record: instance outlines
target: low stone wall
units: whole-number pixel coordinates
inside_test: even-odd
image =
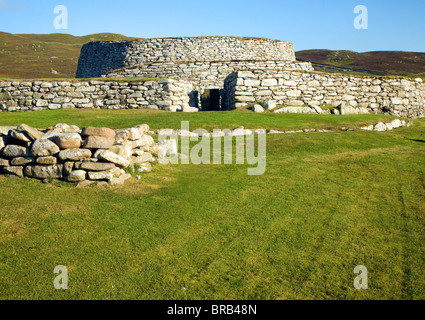
[[[294,47],[291,43],[277,40],[250,38],[220,37],[202,37],[194,38],[184,37],[180,38],[150,39],[133,41],[117,42],[93,42],[85,44],[82,48],[78,66],[77,78],[99,77],[112,70],[154,62],[179,61],[194,61],[203,62],[234,60],[282,60],[295,61]]]
[[[388,113],[396,116],[409,117],[423,117],[425,113],[425,85],[421,79],[412,80],[403,78],[369,77],[350,77],[342,75],[309,72],[257,69],[249,71],[241,71],[233,72],[224,79],[224,89],[219,90],[222,97],[222,110],[228,110],[253,104],[261,104],[295,106],[309,105],[314,106],[337,106],[341,104],[375,113]],[[132,109],[143,108],[191,112],[199,111],[199,95],[203,90],[216,84],[216,80],[206,77],[204,82],[192,82],[188,80],[166,80],[141,82],[89,81],[72,83],[56,81],[48,82],[39,81],[29,82],[0,82],[0,111],[27,111],[84,108],[119,109]],[[181,72],[187,72],[189,80],[190,72],[183,68]],[[221,77],[226,74],[224,68]]]
[[[261,70],[275,70],[273,69],[293,71],[295,70],[304,71],[313,71],[314,69],[310,62],[280,61],[232,61],[210,62],[198,62],[194,61],[182,62],[177,62],[167,62],[151,63],[109,72],[106,77],[138,77],[161,78],[172,78],[190,81],[197,85],[200,89],[221,89],[226,78],[229,74],[236,71],[260,69]]]
[[[265,134],[283,134],[306,133],[319,133],[344,132],[360,130],[365,131],[375,131],[379,132],[390,131],[403,127],[410,127],[413,122],[406,122],[405,120],[393,119],[390,121],[385,123],[381,122],[371,125],[358,128],[359,129],[353,128],[342,127],[338,129],[317,129],[309,127],[304,129],[279,131],[281,130],[270,130],[261,128],[253,129],[248,129],[242,126],[234,129],[214,129],[209,132],[205,132],[201,133],[187,130],[174,130],[169,128],[165,129],[160,129],[156,132],[158,136],[166,136],[171,137],[175,136],[182,137],[215,138],[222,137],[230,137],[245,136]]]
[[[159,81],[135,82],[94,81],[80,82],[73,83],[56,81],[48,82],[39,81],[29,82],[0,82],[0,111],[27,111],[84,108],[119,109],[131,109],[144,108],[170,110],[187,107],[192,104],[191,99],[196,99],[196,94],[193,90],[193,84],[189,82],[180,80],[163,80]]]
[[[337,106],[343,103],[358,108],[366,108],[375,113],[389,113],[396,116],[409,117],[423,117],[425,113],[425,85],[421,79],[411,80],[401,78],[397,79],[381,77],[372,78],[360,77],[351,77],[340,75],[269,70],[236,71],[225,79],[225,95],[223,102],[230,109],[268,101],[273,101],[275,105],[301,106],[305,105],[328,106]]]
[[[153,154],[160,152],[161,144],[155,144],[150,134],[148,125],[141,125],[133,128],[118,130],[114,130],[107,128],[85,128],[81,130],[77,127],[64,124],[59,124],[52,128],[44,130],[39,130],[23,124],[17,127],[0,127],[0,174],[4,174],[43,180],[57,179],[78,184],[80,186],[85,186],[95,182],[108,183],[113,185],[122,184],[131,176],[124,169],[135,165],[139,173],[151,172],[151,162],[157,161]]]

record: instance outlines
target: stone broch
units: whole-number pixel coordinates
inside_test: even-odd
[[[256,112],[276,110],[280,113],[321,113],[319,107],[324,106],[336,107],[334,114],[342,115],[365,112],[415,118],[425,116],[425,85],[421,79],[382,77],[357,77],[315,72],[311,63],[296,61],[294,47],[291,43],[277,40],[253,38],[219,37],[209,37],[153,39],[119,42],[94,42],[83,45],[78,65],[77,78],[104,77],[102,81],[95,79],[88,81],[34,81],[30,82],[8,81],[0,82],[0,111],[24,111],[97,108],[113,110],[124,109],[159,109],[174,112],[200,112],[204,93],[210,91],[210,101],[215,101],[213,110],[227,110],[249,107]],[[53,141],[60,149],[77,148],[93,149],[111,147],[112,137],[88,133],[83,144],[73,135],[57,135]],[[16,140],[27,142],[40,138],[38,133],[27,126],[14,127],[9,136]],[[157,80],[128,82],[125,77],[137,77],[161,79]],[[116,142],[130,133],[116,132]],[[292,108],[278,110],[278,105]],[[123,78],[120,82],[113,78]]]

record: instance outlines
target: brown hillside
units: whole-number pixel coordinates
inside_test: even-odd
[[[425,53],[408,52],[398,51],[380,51],[361,53],[350,51],[313,50],[298,51],[296,54],[297,59],[305,61],[310,61],[315,64],[320,68],[333,67],[343,70],[351,70],[386,75],[421,76],[425,75]]]
[[[17,79],[52,78],[74,78],[82,45],[92,41],[113,41],[132,40],[136,39],[117,34],[104,33],[78,37],[66,34],[49,34],[45,35],[29,34],[13,34],[0,32],[0,78]],[[298,51],[296,55],[299,60],[314,62],[316,70],[351,73],[367,73],[384,75],[425,76],[425,53],[419,53],[395,51],[387,51],[360,53],[349,51],[312,50]]]
[[[129,38],[121,35],[104,33],[91,35],[82,37],[76,37],[66,34],[50,34],[46,35],[26,34],[12,34],[0,32],[0,78],[19,79],[48,78],[74,78],[76,73],[77,66],[81,48],[83,44],[93,41],[107,41],[132,40],[135,38]]]

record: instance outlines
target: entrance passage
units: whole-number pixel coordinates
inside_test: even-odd
[[[202,96],[202,110],[205,111],[221,111],[221,98],[220,89],[207,89]]]
[[[221,109],[221,101],[220,90],[218,89],[210,89],[210,97],[209,110],[212,111],[220,111]]]

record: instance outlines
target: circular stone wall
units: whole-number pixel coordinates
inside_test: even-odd
[[[130,67],[153,62],[181,61],[190,62],[241,61],[295,61],[294,47],[291,43],[277,40],[250,38],[220,37],[201,37],[199,38],[171,38],[142,40],[126,42],[94,42],[84,45],[81,51],[78,67],[77,78],[99,77],[111,71],[126,67]]]

